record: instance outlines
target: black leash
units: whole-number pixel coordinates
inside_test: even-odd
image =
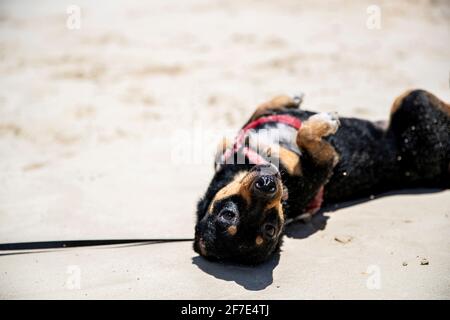
[[[25,250],[53,249],[67,248],[80,247],[95,246],[112,245],[122,244],[145,243],[159,243],[180,242],[193,241],[193,238],[169,238],[157,239],[111,239],[89,240],[76,240],[54,241],[29,242],[7,243],[0,244],[0,251]]]

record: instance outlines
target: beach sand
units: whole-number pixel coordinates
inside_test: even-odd
[[[221,134],[236,132],[259,103],[279,93],[305,93],[303,108],[318,111],[335,111],[344,116],[386,120],[394,98],[409,88],[423,88],[450,102],[450,6],[448,1],[377,1],[381,21],[378,29],[368,21],[373,13],[372,1],[345,2],[331,1],[186,1],[109,1],[97,6],[88,1],[75,1],[81,11],[79,29],[73,29],[73,14],[66,12],[72,1],[1,1],[0,12],[0,243],[61,240],[141,238],[193,238],[196,202],[205,190],[213,173],[213,151]],[[181,298],[204,299],[319,299],[323,298],[364,299],[450,299],[450,190],[403,190],[326,211],[307,224],[296,223],[288,228],[281,254],[267,263],[254,268],[209,263],[196,255],[190,242],[52,250],[44,252],[0,255],[0,298],[123,298],[164,299]],[[74,274],[81,281],[73,285]]]

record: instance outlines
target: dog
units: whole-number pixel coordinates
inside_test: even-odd
[[[385,124],[354,118],[339,118],[334,113],[316,113],[300,109],[302,97],[279,96],[257,107],[234,141],[224,140],[220,145],[215,164],[215,173],[204,196],[198,201],[194,245],[194,250],[207,259],[254,265],[265,261],[280,249],[285,225],[292,219],[307,218],[319,210],[322,205],[368,196],[395,189],[421,187],[450,188],[450,105],[425,90],[411,90],[397,97],[393,103],[389,121]],[[275,130],[278,134],[276,138],[266,137],[256,145],[250,141],[264,130]]]

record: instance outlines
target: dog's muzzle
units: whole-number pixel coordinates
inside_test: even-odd
[[[275,165],[269,163],[269,164],[258,165],[252,168],[252,172],[256,172],[257,176],[254,181],[252,186],[253,192],[257,195],[264,197],[269,197],[269,198],[278,194],[280,190],[281,186],[281,177],[279,171]]]

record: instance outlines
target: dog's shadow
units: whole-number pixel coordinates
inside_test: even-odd
[[[255,266],[246,266],[224,263],[211,262],[199,256],[192,258],[192,263],[204,272],[214,276],[215,278],[227,281],[233,281],[248,290],[254,291],[263,290],[273,283],[273,272],[280,260],[280,253],[276,253],[271,259],[262,264]],[[329,217],[324,215],[324,213],[334,212],[347,207],[357,205],[372,200],[370,196],[356,200],[339,203],[326,206],[313,216],[310,221],[306,222],[302,221],[295,221],[286,226],[285,235],[290,238],[297,239],[304,239],[321,230],[325,230]],[[396,195],[433,193],[443,191],[442,189],[409,189],[393,191],[377,195],[377,198]]]
[[[325,209],[318,212],[312,217],[310,221],[306,221],[302,220],[294,221],[288,224],[285,228],[284,234],[289,238],[300,239],[304,239],[321,230],[325,229],[329,217],[324,215],[324,213],[330,211]]]
[[[303,221],[295,221],[287,225],[285,229],[285,235],[290,238],[299,239],[304,239],[321,230],[325,230],[329,217],[323,214],[334,212],[349,207],[364,203],[373,200],[373,197],[362,197],[358,199],[326,205],[317,213],[313,216],[311,220],[307,222]],[[416,188],[412,189],[403,189],[386,192],[377,195],[376,198],[380,198],[398,195],[425,194],[437,193],[444,191],[444,189],[436,188]]]
[[[204,272],[209,274],[219,279],[227,281],[233,281],[248,290],[253,291],[258,291],[264,289],[273,283],[273,271],[279,263],[280,256],[277,252],[274,256],[267,261],[259,265],[253,266],[246,266],[227,263],[218,263],[209,261],[202,257],[198,256],[192,258],[192,263]]]
[[[229,281],[233,281],[248,290],[253,291],[257,291],[265,289],[273,283],[273,272],[279,263],[280,257],[280,252],[277,252],[267,261],[259,265],[253,266],[247,266],[225,263],[212,262],[200,256],[196,256],[192,258],[192,263],[204,272],[213,276],[218,279]],[[321,229],[325,228],[328,217],[324,216],[322,210],[313,217],[309,223],[298,222],[294,222],[288,225],[285,231],[286,237],[301,239],[307,237]]]
[[[273,272],[279,263],[280,257],[280,252],[277,252],[267,261],[259,265],[253,266],[246,266],[229,263],[220,263],[210,261],[200,256],[196,256],[192,258],[192,263],[204,272],[213,276],[218,279],[229,281],[233,281],[248,290],[253,291],[263,290],[273,283]],[[301,222],[294,222],[288,225],[285,231],[287,237],[299,239],[305,238],[321,229],[325,228],[328,217],[324,216],[322,210],[314,216],[311,221],[307,223]]]

